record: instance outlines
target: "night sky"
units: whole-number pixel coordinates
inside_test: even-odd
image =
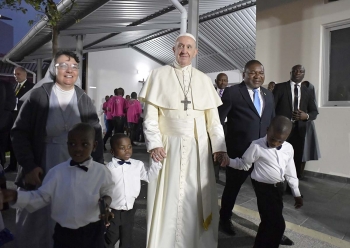
[[[21,12],[12,11],[7,9],[0,9],[0,14],[10,18],[12,19],[11,21],[7,20],[0,20],[2,21],[12,26],[13,26],[14,40],[14,46],[27,34],[32,27],[28,23],[29,20],[34,20],[34,24],[42,18],[38,17],[37,16],[38,12],[35,11],[31,6],[24,3],[24,0],[22,6],[28,9],[28,13],[24,14]]]

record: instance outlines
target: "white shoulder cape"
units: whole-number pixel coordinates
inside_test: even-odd
[[[179,94],[174,94],[174,92],[182,91],[173,67],[168,65],[152,70],[139,95],[139,100],[145,102],[149,102],[159,107],[169,109],[178,109],[183,107],[181,101],[185,99],[179,99]],[[222,104],[221,100],[215,90],[210,78],[199,70],[192,68],[192,74],[191,85],[192,93],[191,98],[193,102],[193,106],[195,110],[203,110],[216,108]]]

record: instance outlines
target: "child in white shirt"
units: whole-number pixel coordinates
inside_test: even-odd
[[[132,247],[132,232],[134,220],[135,210],[133,207],[134,203],[140,192],[141,188],[140,180],[148,182],[157,178],[161,165],[160,163],[152,162],[151,166],[145,166],[143,162],[139,160],[131,159],[132,153],[132,144],[130,138],[124,134],[119,133],[114,135],[113,135],[110,141],[111,147],[111,152],[114,156],[111,162],[107,164],[107,168],[111,171],[112,178],[115,183],[112,196],[112,202],[110,206],[111,210],[114,215],[114,218],[110,220],[110,224],[105,235],[105,248],[113,248],[119,239],[120,240],[119,247],[124,248],[128,248]]]
[[[292,123],[288,118],[281,116],[276,116],[271,122],[266,136],[252,142],[250,146],[241,158],[230,159],[229,167],[248,171],[254,163],[254,168],[251,174],[252,183],[256,194],[259,212],[261,220],[255,241],[254,248],[278,248],[285,229],[285,222],[282,214],[283,206],[283,181],[286,180],[292,190],[295,200],[294,208],[299,208],[304,204],[298,186],[298,180],[293,158],[294,153],[293,148],[289,143],[284,141],[288,138],[292,128]]]
[[[105,227],[111,214],[108,210],[114,186],[109,170],[102,164],[92,161],[91,154],[98,144],[95,140],[95,130],[91,125],[84,123],[78,123],[69,131],[67,145],[71,159],[56,166],[49,170],[38,190],[28,191],[2,190],[2,197],[5,202],[15,202],[11,207],[18,208],[25,208],[28,212],[33,212],[41,208],[51,204],[51,216],[53,220],[57,222],[55,228],[53,237],[54,241],[54,248],[104,248],[104,240],[103,242]],[[104,221],[100,220],[100,215],[99,200],[102,198],[105,202],[107,207],[103,215]]]

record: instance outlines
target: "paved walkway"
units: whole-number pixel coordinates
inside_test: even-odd
[[[284,215],[287,224],[286,235],[295,242],[294,248],[325,248],[342,247],[350,248],[350,184],[331,181],[329,180],[309,177],[299,183],[301,191],[304,196],[304,205],[300,210],[295,210],[293,206],[294,202],[292,196],[286,195],[284,198]],[[232,237],[219,232],[219,248],[245,248],[252,247],[260,219],[257,209],[256,197],[249,179],[243,185],[237,200],[237,204],[234,209],[233,220],[237,231],[237,235]],[[135,218],[134,237],[134,248],[145,248],[146,240],[146,200],[147,184],[142,182],[142,191],[135,204],[137,209]],[[15,210],[11,209],[3,212],[3,216],[7,227],[14,232]],[[145,150],[145,146],[139,146],[134,148],[134,153],[133,158],[148,162],[148,155]],[[223,169],[220,172],[220,180],[217,185],[218,199],[219,204],[225,181],[225,175]],[[15,174],[8,174],[8,187],[14,187],[13,182]],[[105,152],[105,161],[111,161],[111,154]],[[3,246],[6,248],[14,248],[13,242]]]

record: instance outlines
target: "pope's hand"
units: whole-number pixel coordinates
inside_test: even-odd
[[[216,162],[220,163],[221,168],[222,167],[226,167],[228,164],[229,166],[230,160],[226,152],[217,152],[215,153],[214,154],[214,162]]]
[[[152,159],[156,162],[160,162],[161,161],[165,158],[166,158],[166,152],[165,152],[163,147],[157,147],[159,148],[155,148],[150,151]]]

